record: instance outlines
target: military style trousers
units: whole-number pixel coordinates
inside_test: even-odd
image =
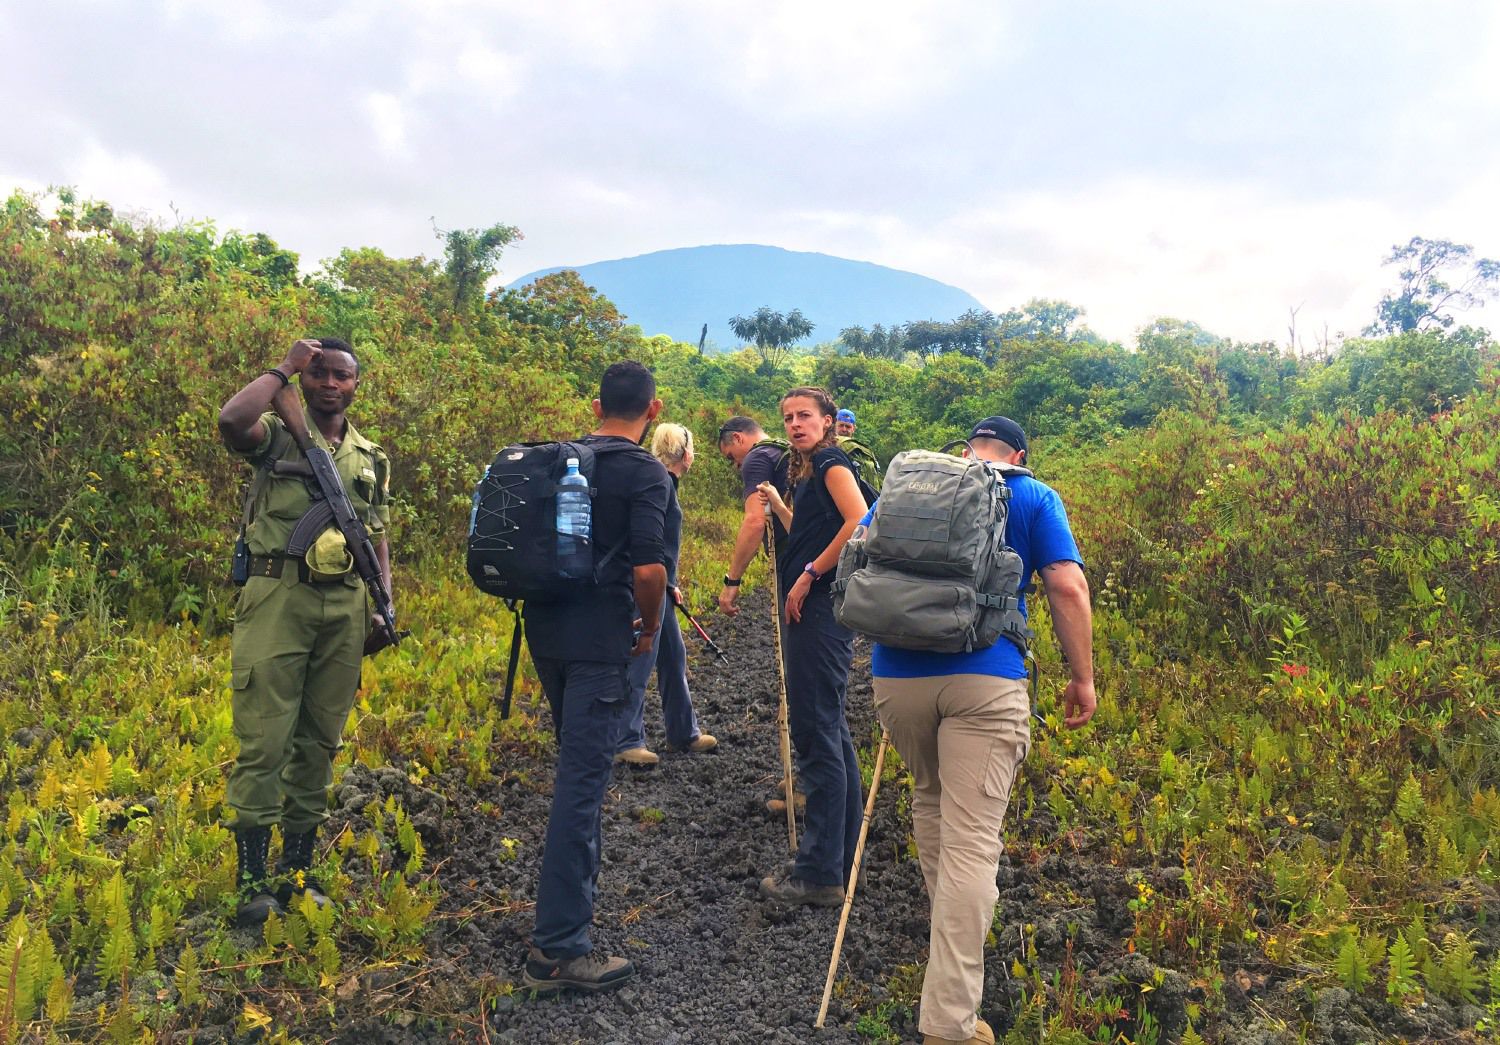
[[[914,780],[912,808],[913,829],[931,910],[930,951],[919,1015],[919,1028],[924,1034],[961,1041],[972,1037],[983,986],[983,944],[993,919],[1003,820],[1015,774],[1030,748],[1029,701],[1025,681],[972,674],[915,678],[874,678],[876,711]]]
[[[327,818],[327,790],[332,780],[332,766],[359,685],[362,650],[369,620],[364,584],[354,575],[326,584],[304,583],[290,567],[280,578],[253,577],[243,586],[237,606],[232,642],[233,730],[241,748],[227,781],[226,802],[237,812],[239,826],[250,827],[281,824],[284,832],[301,832],[316,827]]]

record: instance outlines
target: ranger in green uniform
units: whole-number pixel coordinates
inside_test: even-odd
[[[232,727],[241,747],[227,781],[226,802],[235,811],[240,901],[236,922],[257,925],[305,890],[321,905],[328,899],[305,872],[311,867],[317,828],[326,819],[333,760],[359,684],[362,654],[372,623],[365,590],[339,529],[331,524],[312,534],[296,525],[313,504],[316,483],[286,426],[271,408],[273,399],[299,373],[308,430],[315,442],[329,449],[343,484],[374,545],[388,591],[392,588],[387,539],[389,459],[379,446],[362,436],[345,417],[358,385],[358,361],[349,344],[337,339],[296,340],[281,364],[258,375],[224,404],[217,423],[227,447],[255,467],[246,500],[237,566],[243,586],[236,608],[232,645]],[[284,850],[276,872],[286,880],[274,893],[266,868],[272,825],[280,824]]]

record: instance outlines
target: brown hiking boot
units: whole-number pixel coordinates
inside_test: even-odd
[[[644,747],[638,747],[624,750],[616,754],[614,759],[615,763],[624,763],[637,768],[656,766],[660,760],[658,755]]]
[[[781,874],[763,879],[759,888],[760,895],[764,898],[791,905],[838,906],[844,902],[845,890],[838,885],[817,885],[787,874]]]
[[[923,1045],[995,1045],[996,1040],[993,1030],[983,1019],[977,1021],[974,1033],[967,1039],[951,1039],[928,1034],[923,1036]]]
[[[538,992],[547,993],[569,988],[590,992],[601,992],[613,990],[634,976],[636,970],[632,962],[620,956],[606,956],[595,950],[577,957],[565,959],[551,959],[536,947],[531,946],[523,975],[523,981],[526,986]]]
[[[712,734],[700,733],[700,735],[690,742],[684,750],[691,753],[701,753],[713,750],[717,747],[718,741]]]
[[[766,810],[774,816],[785,817],[786,808],[784,787],[778,787],[774,796],[765,803]],[[803,792],[794,790],[795,811],[799,817],[805,814],[806,804],[806,796]]]

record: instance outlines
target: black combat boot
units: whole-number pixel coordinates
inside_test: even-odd
[[[317,830],[316,826],[302,832],[292,833],[283,829],[283,850],[277,866],[277,877],[286,879],[279,888],[277,895],[283,905],[290,907],[305,894],[311,897],[319,908],[327,906],[331,901],[318,882],[310,873],[315,849]]]
[[[237,880],[240,903],[235,915],[235,924],[240,927],[252,927],[262,925],[273,911],[279,915],[285,912],[282,905],[270,891],[266,868],[271,832],[268,826],[236,828]]]

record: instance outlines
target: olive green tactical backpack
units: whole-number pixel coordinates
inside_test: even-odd
[[[1021,557],[1005,543],[1010,495],[1004,476],[1033,474],[1026,468],[952,456],[946,452],[912,450],[897,454],[889,468],[870,526],[852,536],[841,552],[834,589],[836,618],[845,626],[889,647],[952,653],[986,648],[1003,636],[1025,652],[1032,634],[1020,609]]]
[[[859,468],[861,474],[877,493],[881,490],[884,474],[878,459],[872,450],[852,436],[838,436],[837,444]]]

